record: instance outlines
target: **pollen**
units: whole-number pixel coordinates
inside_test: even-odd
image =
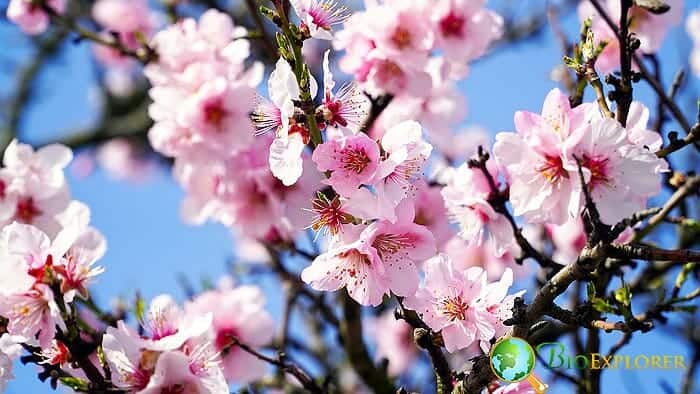
[[[463,299],[461,295],[457,295],[459,296],[444,298],[440,303],[440,311],[452,321],[458,320],[462,321],[466,319],[466,313],[469,308],[469,305]]]

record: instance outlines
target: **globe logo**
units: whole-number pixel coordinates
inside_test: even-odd
[[[534,351],[530,345],[525,340],[515,337],[510,337],[501,340],[494,345],[490,353],[490,363],[494,373],[500,380],[511,383],[519,382],[527,378],[533,371],[535,364],[535,356]]]

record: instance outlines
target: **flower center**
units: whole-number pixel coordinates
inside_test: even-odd
[[[451,11],[451,12],[440,20],[440,27],[442,34],[446,37],[462,37],[464,34],[465,17],[458,15]]]
[[[358,270],[359,266],[363,265],[370,266],[371,262],[367,256],[361,253],[355,249],[351,249],[341,253],[337,256],[348,261],[347,267],[343,271],[349,275],[350,277],[355,278],[358,274]]]
[[[237,336],[237,331],[232,327],[228,327],[230,328],[225,328],[217,331],[216,335],[215,344],[217,349],[222,350],[228,350],[233,345],[234,341]]]
[[[1,180],[0,181],[0,200],[5,199],[6,197],[6,188],[7,186],[5,182]]]
[[[31,224],[36,217],[42,214],[42,211],[38,209],[32,197],[27,197],[19,200],[17,203],[15,216],[20,221],[26,224]]]
[[[469,308],[468,302],[467,304],[460,294],[459,296],[450,297],[443,299],[440,303],[440,311],[452,321],[458,320],[462,321],[466,319],[466,313]]]
[[[415,236],[408,233],[402,234],[381,234],[376,237],[372,245],[376,250],[382,260],[389,256],[393,255],[404,249],[410,248],[414,246],[416,242]]]
[[[222,107],[220,102],[217,101],[215,102],[205,104],[203,110],[204,114],[204,118],[207,123],[216,126],[221,126],[223,120],[227,114],[227,113]]]
[[[402,50],[407,48],[412,45],[412,35],[410,31],[402,27],[398,27],[395,31],[391,38],[392,42],[396,45],[396,47]]]
[[[549,183],[553,184],[559,182],[563,178],[568,178],[568,172],[564,169],[562,160],[560,156],[545,156],[544,160],[540,166],[537,170]]]
[[[344,151],[341,160],[344,169],[351,172],[355,172],[357,174],[361,174],[365,169],[371,161],[363,148],[356,148],[358,149],[349,148]]]
[[[583,166],[587,168],[591,172],[591,176],[589,186],[592,190],[600,185],[604,185],[609,184],[611,180],[609,176],[609,171],[608,167],[609,159],[605,157],[589,157],[585,155],[583,157]]]
[[[329,200],[326,196],[321,193],[319,193],[317,198],[312,201],[312,211],[316,213],[317,215],[311,224],[311,228],[315,231],[324,230],[334,235],[342,231],[343,224],[347,224],[353,221],[352,215],[343,212],[340,200],[337,195],[333,200]]]

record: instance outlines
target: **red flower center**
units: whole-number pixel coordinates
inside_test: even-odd
[[[440,20],[440,28],[443,35],[447,37],[454,37],[458,38],[464,36],[464,26],[466,21],[464,17],[456,14],[452,11]]]
[[[26,224],[32,224],[32,223],[36,217],[42,214],[42,211],[38,209],[32,197],[26,197],[21,199],[17,202],[16,211],[15,215],[18,220]]]

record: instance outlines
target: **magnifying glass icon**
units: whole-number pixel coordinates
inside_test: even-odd
[[[507,337],[500,340],[492,346],[489,356],[489,359],[492,370],[499,380],[509,383],[516,383],[525,380],[531,385],[536,394],[545,394],[547,390],[548,386],[543,382],[533,373],[535,365],[535,354],[533,349],[528,342],[521,338],[515,337]]]

